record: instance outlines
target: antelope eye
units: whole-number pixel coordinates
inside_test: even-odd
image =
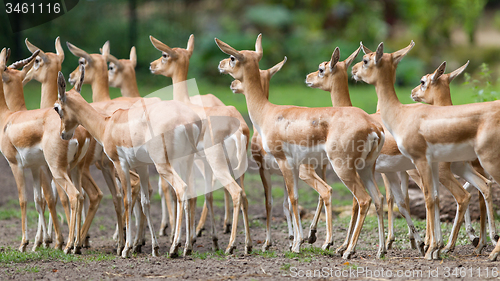
[[[168,55],[165,53],[163,53],[162,56],[164,58],[168,58]]]
[[[59,110],[57,106],[56,107],[55,105],[54,109],[59,115]]]
[[[364,64],[368,64],[368,60],[365,59],[363,60]]]
[[[109,70],[113,71],[112,70],[114,69],[113,66],[109,66]]]
[[[39,63],[40,61],[37,57],[35,60],[35,63]]]
[[[235,61],[235,57],[232,56],[230,57],[231,61]]]
[[[424,85],[425,83],[425,81],[423,80],[421,80],[421,85]]]
[[[324,70],[320,68],[319,71],[319,73],[323,73],[324,71]]]

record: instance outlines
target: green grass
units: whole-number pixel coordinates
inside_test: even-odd
[[[29,252],[22,253],[15,249],[8,247],[0,247],[0,265],[7,265],[11,264],[24,263],[36,261],[49,261],[72,262],[108,261],[117,258],[113,255],[107,254],[95,251],[90,251],[83,255],[78,255],[66,254],[62,251],[49,248],[41,248],[35,252]]]

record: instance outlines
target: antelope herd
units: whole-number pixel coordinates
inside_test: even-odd
[[[181,243],[182,220],[184,211],[186,236],[183,255],[189,255],[209,216],[214,251],[219,247],[214,215],[212,194],[217,179],[225,189],[224,232],[231,232],[226,254],[234,251],[240,208],[245,228],[245,254],[252,252],[247,200],[244,188],[248,146],[258,166],[265,194],[266,238],[262,248],[265,252],[272,244],[270,231],[272,204],[270,174],[282,175],[285,183],[284,213],[287,220],[291,251],[298,253],[303,242],[314,243],[321,211],[326,211],[326,235],[322,250],[333,246],[332,189],[324,179],[328,164],[353,195],[352,215],[345,240],[336,250],[345,260],[352,257],[371,202],[373,201],[378,219],[378,258],[383,257],[394,242],[393,209],[394,200],[407,223],[411,245],[429,260],[440,259],[440,253],[453,251],[461,224],[465,221],[467,233],[478,255],[487,243],[487,220],[490,239],[496,246],[488,258],[495,261],[500,251],[495,225],[490,180],[500,181],[500,146],[496,144],[499,138],[500,102],[489,102],[452,106],[449,83],[466,69],[467,64],[445,75],[445,61],[432,73],[422,77],[420,83],[411,93],[413,100],[427,104],[400,104],[394,88],[396,68],[415,43],[393,53],[384,53],[382,42],[373,53],[363,44],[342,62],[339,48],[335,49],[330,59],[319,64],[318,70],[306,76],[306,86],[330,91],[333,107],[313,108],[274,104],[269,101],[271,78],[284,66],[286,59],[269,69],[260,71],[259,62],[263,55],[261,34],[257,38],[254,50],[237,50],[217,38],[214,43],[229,57],[219,62],[218,71],[234,78],[230,88],[235,93],[244,93],[254,133],[251,139],[248,125],[235,107],[226,105],[214,95],[189,96],[187,77],[190,58],[194,50],[194,36],[190,35],[186,48],[171,48],[150,35],[151,43],[162,55],[150,64],[150,73],[173,78],[173,100],[141,98],[135,77],[136,51],[132,46],[129,59],[118,59],[111,55],[109,41],[104,44],[99,53],[90,54],[67,41],[69,51],[79,58],[79,64],[68,78],[74,88],[66,92],[66,80],[60,69],[65,56],[59,37],[55,41],[56,53],[44,52],[25,39],[32,56],[7,67],[10,51],[4,48],[0,54],[2,81],[0,97],[0,149],[10,166],[17,185],[22,217],[22,240],[19,249],[23,253],[29,243],[26,210],[25,168],[33,174],[35,206],[39,216],[33,251],[42,245],[49,247],[55,231],[55,248],[62,249],[64,241],[56,211],[56,203],[60,199],[70,228],[64,253],[81,253],[81,247],[89,247],[88,232],[103,195],[90,173],[89,167],[94,164],[101,170],[112,196],[116,214],[116,232],[117,254],[126,257],[140,251],[145,242],[146,222],[151,234],[152,255],[157,257],[159,246],[151,214],[150,198],[153,190],[149,181],[148,166],[153,164],[159,175],[159,190],[162,200],[162,218],[159,235],[166,236],[167,216],[171,227],[169,257],[176,257]],[[370,115],[351,104],[348,85],[348,69],[362,49],[363,59],[352,67],[352,78],[375,86],[378,100],[376,113]],[[299,178],[319,193],[318,206],[307,237],[303,235],[298,202]],[[415,181],[424,193],[427,220],[425,238],[423,242],[410,217],[408,189],[409,176]],[[448,243],[444,245],[440,225],[438,189],[440,183],[451,192],[457,202],[457,211]],[[33,79],[42,83],[40,110],[26,110],[22,86]],[[480,193],[481,229],[479,238],[474,235],[468,211],[471,187],[476,187]],[[205,205],[197,228],[195,223],[196,197],[193,166],[201,172],[204,180]],[[381,173],[387,193],[389,231],[385,239],[383,197],[374,178],[374,172]],[[92,86],[92,103],[87,103],[79,93],[84,83]],[[120,88],[123,97],[110,99],[109,86]],[[48,226],[44,216],[45,204],[50,212]],[[229,220],[231,199],[233,204],[233,220]],[[455,176],[463,178],[467,182],[463,187]],[[133,214],[136,222],[134,238],[132,223]]]

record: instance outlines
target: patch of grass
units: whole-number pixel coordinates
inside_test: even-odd
[[[251,223],[248,225],[252,228],[263,228],[265,227],[264,223],[260,220],[259,219],[255,219],[249,222]]]
[[[277,256],[275,251],[267,251],[263,252],[262,250],[254,250],[252,253],[259,256],[266,258],[276,258]]]
[[[101,224],[100,226],[99,224],[99,229],[100,231],[104,231],[108,228],[106,226]]]
[[[285,258],[291,259],[298,258],[301,254],[293,252],[288,251],[284,253]]]
[[[18,268],[14,271],[17,273],[37,273],[41,270],[36,266],[27,266],[25,267]]]
[[[291,264],[289,263],[285,263],[279,268],[282,270],[286,271],[290,270],[291,266]]]
[[[202,253],[201,253],[197,251],[196,251],[192,253],[192,256],[193,260],[199,259],[204,260],[208,258],[209,257],[209,253],[208,252]]]
[[[67,255],[62,251],[49,248],[41,248],[35,252],[29,252],[21,253],[16,249],[1,247],[0,250],[0,264],[5,265],[19,263],[24,263],[41,260],[46,261],[74,262],[82,261],[87,262],[92,261],[96,261],[111,260],[115,259],[115,256],[101,253],[99,252],[90,251],[84,255]]]

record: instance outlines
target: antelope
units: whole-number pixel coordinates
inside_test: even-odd
[[[275,105],[268,101],[262,88],[258,63],[262,56],[261,35],[258,35],[254,51],[245,50],[238,51],[216,38],[216,43],[220,49],[231,57],[220,61],[218,68],[221,73],[229,74],[234,78],[242,82],[251,120],[261,137],[264,149],[275,158],[284,177],[293,215],[294,239],[291,251],[299,252],[304,239],[298,210],[298,184],[300,164],[305,163],[311,164],[311,160],[317,163],[324,157],[328,159],[339,177],[351,191],[358,202],[360,207],[354,231],[348,247],[343,254],[344,259],[350,258],[354,251],[371,199],[364,187],[368,188],[376,207],[378,217],[379,245],[377,257],[382,257],[386,252],[384,241],[382,196],[374,180],[373,167],[384,142],[383,128],[371,120],[365,112],[356,108],[310,108]],[[320,179],[313,177],[313,181],[325,204],[327,229],[327,240],[321,248],[326,249],[332,244],[331,194],[333,189]],[[355,162],[360,160],[364,165],[356,167]],[[352,147],[355,143],[362,144],[356,148]]]
[[[32,79],[34,79],[42,83],[42,89],[41,108],[48,106],[53,109],[53,105],[57,99],[57,77],[58,73],[61,69],[61,65],[64,58],[64,52],[61,46],[59,36],[56,40],[56,53],[44,52],[30,42],[26,38],[25,42],[29,51],[33,53],[38,50],[40,52],[35,61],[34,66],[28,73],[23,81],[23,85]],[[102,197],[102,194],[90,175],[89,166],[95,163],[102,172],[113,198],[113,201],[117,215],[119,234],[117,237],[117,251],[119,255],[123,249],[125,244],[121,217],[121,193],[118,189],[112,175],[114,174],[114,169],[111,163],[108,164],[107,158],[103,156],[102,147],[86,132],[86,138],[90,140],[88,147],[87,154],[81,161],[85,161],[83,168],[82,186],[90,186],[86,189],[92,188],[97,192],[90,195],[91,196]],[[85,234],[84,238],[83,247],[89,247],[89,236]],[[87,209],[83,214],[87,214],[90,207],[86,208],[84,204],[83,209]],[[59,192],[64,207],[64,196]],[[136,186],[139,184],[135,182],[131,185]],[[78,129],[85,131],[82,126]],[[92,201],[98,201],[95,197]]]
[[[415,165],[422,179],[422,187],[426,204],[430,240],[425,259],[438,259],[440,250],[438,243],[441,239],[438,203],[439,162],[448,162],[471,161],[478,158],[485,171],[497,181],[500,177],[496,163],[499,155],[494,144],[498,138],[495,128],[499,108],[498,103],[493,102],[453,106],[434,106],[423,104],[404,105],[400,103],[394,89],[395,71],[398,64],[414,45],[413,40],[409,46],[393,53],[383,54],[383,42],[378,46],[376,52],[365,54],[362,62],[356,64],[352,70],[354,78],[375,86],[379,102],[382,120],[384,124],[394,137],[402,154],[410,158]],[[489,259],[494,260],[499,252],[492,251]]]
[[[105,54],[106,59],[109,63],[108,76],[109,85],[120,89],[122,96],[140,98],[141,96],[139,92],[136,80],[135,67],[137,62],[137,58],[135,46],[131,48],[129,59],[118,59],[109,53]],[[173,205],[174,205],[172,200],[176,200],[172,195],[164,181],[162,181],[160,176],[159,181],[158,188],[162,204],[162,219],[159,234],[161,236],[166,236],[167,220],[167,208],[170,215],[171,235],[171,239],[173,239],[175,230],[174,226],[175,224],[176,210]],[[134,210],[140,210],[138,208]]]
[[[262,139],[254,126],[254,133],[251,142],[251,152],[254,160],[259,168],[259,173],[264,187],[266,211],[266,240],[263,244],[262,249],[264,251],[268,250],[270,246],[272,246],[270,226],[272,211],[272,187],[270,179],[270,174],[283,175],[277,166],[277,163],[271,154],[268,154],[263,148]],[[260,74],[261,84],[267,99],[269,95],[269,88],[270,80],[274,74],[280,70],[286,61],[286,57],[283,61],[266,70],[260,70]],[[313,165],[301,164],[299,172],[299,178],[308,184],[313,188],[315,183],[312,179],[318,177],[317,171]],[[290,215],[290,210],[288,197],[285,192],[283,203],[283,209],[288,227],[289,239],[293,240],[293,230]],[[240,80],[234,80],[231,84],[230,89],[236,94],[243,94],[243,86]],[[309,243],[313,244],[316,240],[317,223],[311,225],[308,240]],[[326,164],[322,167],[316,167],[321,168],[322,180],[325,181]],[[318,221],[320,212],[317,212],[313,221]],[[322,209],[322,204],[318,208]],[[286,185],[285,190],[286,193]]]
[[[162,57],[150,63],[150,69],[153,74],[159,74],[172,78],[174,99],[186,104],[203,118],[208,118],[208,127],[213,128],[217,127],[217,131],[211,130],[212,136],[206,135],[202,141],[205,151],[212,145],[217,145],[219,150],[216,154],[206,154],[206,161],[201,167],[197,164],[200,170],[204,171],[206,205],[211,216],[212,225],[211,230],[214,250],[218,248],[213,209],[213,175],[221,182],[229,193],[233,201],[233,220],[230,240],[225,253],[232,253],[236,235],[239,209],[241,205],[245,230],[245,253],[250,253],[252,248],[247,211],[248,205],[243,185],[244,172],[247,166],[246,152],[248,147],[249,129],[240,113],[232,106],[218,106],[208,107],[202,102],[209,99],[209,103],[214,104],[212,95],[205,98],[199,97],[196,103],[191,102],[186,85],[187,76],[190,58],[194,49],[194,35],[191,35],[188,41],[187,48],[171,48],[150,35],[150,40],[155,48],[162,52]],[[229,172],[226,161],[232,163],[236,161],[237,166]],[[235,173],[238,183],[233,179],[231,172]],[[228,156],[236,154],[236,159]],[[204,107],[196,105],[201,103]],[[223,150],[227,150],[226,154]]]
[[[42,222],[43,234],[47,233],[43,214],[40,187],[40,171],[46,172],[48,167],[51,175],[45,178],[51,178],[65,190],[69,198],[71,207],[71,216],[69,222],[69,231],[68,240],[64,252],[68,254],[73,247],[76,254],[81,250],[77,245],[81,245],[80,234],[81,217],[76,215],[80,213],[83,196],[71,181],[67,171],[69,162],[80,155],[86,154],[83,150],[84,144],[73,141],[62,140],[59,135],[57,127],[60,121],[51,109],[44,109],[14,112],[8,109],[3,91],[3,82],[0,97],[0,117],[3,129],[0,133],[1,144],[0,149],[9,163],[15,178],[19,193],[22,218],[22,224],[23,234],[20,251],[24,252],[28,244],[27,233],[25,186],[24,177],[24,168],[31,169],[34,180],[36,206],[39,213],[39,218]],[[47,182],[42,187],[54,224],[54,228],[56,235],[56,248],[62,248],[63,238],[60,232],[60,227],[55,208],[55,201]],[[1,73],[4,73],[6,52],[4,48],[0,54]],[[79,184],[78,172],[73,178],[74,183]],[[35,249],[41,244],[38,236],[34,248]],[[50,241],[50,237],[46,236],[44,241]],[[79,134],[81,130],[75,130],[75,134]],[[78,155],[74,152],[81,151]],[[75,240],[75,231],[77,234]]]
[[[79,94],[81,87],[76,87],[66,93],[64,76],[59,72],[58,81],[58,88],[59,98],[55,107],[61,119],[61,125],[60,136],[65,139],[70,137],[74,129],[80,124],[86,128],[103,147],[104,151],[113,163],[120,180],[126,187],[126,202],[125,207],[128,213],[126,217],[127,236],[125,248],[122,253],[122,257],[128,257],[132,246],[131,227],[132,203],[130,178],[129,169],[136,168],[140,178],[142,208],[146,217],[152,240],[153,256],[157,256],[159,247],[150,215],[150,205],[148,184],[149,180],[147,166],[153,163],[161,177],[172,185],[178,196],[178,214],[182,215],[181,208],[182,204],[181,200],[189,199],[187,205],[192,204],[192,179],[191,174],[193,159],[193,155],[196,151],[197,144],[202,132],[201,122],[198,116],[182,103],[173,101],[164,101],[147,105],[141,101],[143,105],[115,111],[111,116],[106,116],[100,113],[85,101]],[[172,168],[171,163],[183,157],[181,165],[186,167],[182,171],[188,180],[187,185]],[[79,73],[81,74],[78,86],[84,82],[85,66],[81,64]],[[178,218],[176,228],[180,228],[180,222]],[[190,212],[186,212],[186,216],[191,216]],[[178,248],[177,244],[171,247]]]
[[[70,74],[69,83],[75,83],[81,75],[80,70],[80,65],[86,65],[87,75],[84,76],[84,83],[88,83],[92,85],[93,101],[92,106],[102,114],[109,115],[119,109],[128,109],[139,101],[143,101],[147,104],[161,101],[158,98],[142,99],[135,97],[122,97],[111,100],[109,94],[106,56],[109,55],[109,41],[102,46],[102,54],[89,54],[83,50],[67,42],[68,49],[76,56],[79,57],[79,66]],[[109,161],[108,157],[103,156],[102,144],[96,147],[94,154],[96,158],[93,162],[98,161],[109,188],[113,196],[113,200],[117,217],[117,230],[114,236],[118,241],[117,253],[124,254],[125,241],[124,241],[122,216],[121,211],[121,188],[117,186],[114,179],[115,171],[113,164]],[[133,252],[141,252],[141,246],[145,243],[144,238],[144,231],[145,216],[140,209],[142,204],[136,204],[135,213],[139,227],[134,240]],[[133,193],[132,198],[134,204],[136,196],[140,189],[140,182],[138,174],[130,170],[130,176]],[[125,193],[125,220],[127,220],[128,213],[127,210],[128,206],[126,200],[127,195]],[[150,195],[152,190],[148,181],[148,186],[150,190]],[[132,230],[126,229],[127,232]]]
[[[39,52],[35,59],[33,67],[28,72],[23,80],[23,85],[34,79],[41,83],[41,99],[40,108],[52,108],[57,98],[57,74],[61,69],[62,63],[64,60],[64,52],[61,45],[59,36],[55,41],[55,45],[56,53],[45,52],[34,45],[26,38],[25,43],[30,53]],[[94,203],[98,205],[101,199],[96,197],[102,197],[102,194],[90,174],[89,167],[90,162],[83,165],[82,186],[90,185],[94,186],[89,188],[93,188],[97,193],[92,194]],[[68,221],[70,216],[67,197],[63,190],[57,185],[52,182],[53,189],[56,187]],[[87,151],[87,156],[79,161],[86,161],[93,153],[96,144],[92,137],[87,132],[84,140],[79,141],[86,141],[90,140]],[[84,215],[88,213],[89,208],[88,196],[86,196],[82,208]],[[85,234],[85,239],[82,246],[86,248],[90,247],[89,236]],[[17,100],[17,97],[24,102],[24,97],[20,92],[19,94],[10,96],[12,99]],[[51,218],[49,218],[49,233],[51,230]],[[7,104],[9,104],[9,94],[7,97]],[[78,130],[84,130],[82,127]]]
[[[407,222],[409,231],[409,236],[412,247],[418,246],[421,253],[424,254],[424,245],[411,219],[409,211],[409,201],[402,195],[407,193],[407,183],[409,182],[404,180],[406,175],[405,171],[409,168],[415,168],[410,160],[399,153],[396,143],[388,130],[384,126],[385,141],[375,166],[375,171],[381,173],[386,187],[387,196],[387,200],[389,207],[389,214],[388,219],[389,229],[386,244],[387,249],[391,249],[393,243],[395,239],[394,232],[392,210],[393,194],[402,215]],[[305,82],[310,88],[318,88],[330,92],[333,106],[336,107],[351,107],[352,105],[349,93],[348,84],[348,77],[347,70],[357,56],[360,51],[361,47],[356,50],[344,61],[340,61],[340,51],[337,46],[332,54],[331,59],[319,64],[318,70],[307,75]],[[380,113],[378,112],[370,115],[375,121],[381,124]],[[311,229],[315,229],[320,215],[316,214],[312,223]],[[341,247],[336,251],[341,252],[347,247],[349,241],[346,239]],[[357,202],[353,201],[353,217],[357,210]],[[321,212],[323,202],[320,200],[317,210]],[[353,220],[352,218],[349,228],[349,233],[353,228]],[[403,179],[401,188],[398,172]]]
[[[466,69],[469,62],[452,72],[444,75],[446,67],[446,62],[443,62],[433,73],[425,75],[420,79],[420,84],[413,89],[411,93],[412,99],[417,102],[422,102],[433,105],[440,106],[451,106],[452,104],[449,84]],[[469,210],[465,214],[465,221],[466,229],[470,239],[472,240],[476,247],[475,251],[478,255],[486,245],[486,212],[488,216],[491,242],[495,243],[498,239],[494,221],[493,204],[491,194],[491,182],[485,178],[482,180],[487,183],[478,185],[480,210],[481,210],[480,223],[481,230],[479,239],[475,237],[471,224]],[[486,175],[479,162],[476,160],[472,163],[476,171],[472,170],[469,164],[457,163],[441,163],[439,164],[440,180],[442,183],[442,172],[451,170],[464,169],[466,173],[476,176],[481,178]],[[473,186],[466,182],[466,191]],[[474,173],[478,170],[478,174]]]
[[[71,179],[76,188],[81,192],[81,180],[83,183],[83,188],[88,196],[90,203],[88,210],[88,214],[84,219],[84,224],[79,234],[84,245],[76,244],[74,252],[79,254],[82,246],[88,246],[88,232],[89,228],[103,195],[91,177],[87,162],[88,156],[88,148],[92,147],[90,134],[80,127],[75,139],[69,141],[77,144],[76,148],[71,144],[68,151],[69,157],[68,161]],[[25,68],[21,71],[14,69],[20,67],[24,64],[32,64],[37,61],[32,59],[40,53],[35,51],[32,55],[31,59],[31,63],[27,60],[21,61],[12,65],[3,73],[2,77],[6,82],[4,85],[5,98],[9,109],[16,107],[10,105],[21,105],[24,107],[19,110],[26,110],[22,83],[26,73],[29,68]],[[50,218],[48,235],[51,236],[52,218]],[[66,194],[60,195],[61,198],[67,198]],[[53,192],[53,196],[57,199],[55,192]],[[39,231],[41,231],[41,226],[39,223]],[[46,183],[42,178],[42,184]]]

